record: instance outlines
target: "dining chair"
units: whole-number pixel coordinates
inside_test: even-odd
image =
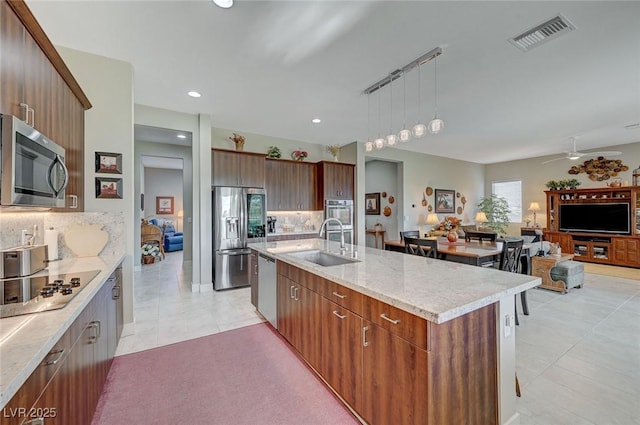
[[[404,236],[405,248],[405,252],[410,254],[419,255],[425,257],[436,258],[437,254],[437,239],[422,239],[414,237]],[[429,248],[426,250],[423,248]]]
[[[419,230],[414,230],[412,231],[403,231],[399,232],[400,234],[400,240],[403,241],[405,237],[419,238]]]
[[[515,273],[520,273],[520,269],[522,265],[521,260],[521,256],[524,243],[524,239],[510,239],[503,242],[502,252],[500,258],[499,269],[505,271]],[[515,319],[516,325],[519,325],[517,306],[517,299],[514,294],[514,299]],[[521,299],[524,310],[528,310],[526,302],[526,290],[521,293]]]
[[[465,242],[470,242],[471,240],[475,240],[481,242],[485,241],[490,242],[496,242],[497,237],[497,233],[493,232],[485,232],[473,231],[469,230],[465,232]]]

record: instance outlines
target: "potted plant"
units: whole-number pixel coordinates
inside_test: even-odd
[[[566,181],[567,184],[570,189],[576,189],[581,183],[580,181],[574,178]]]
[[[150,243],[146,243],[142,245],[142,262],[145,264],[154,264],[156,256],[158,256],[160,250],[158,246]]]
[[[232,137],[231,135],[228,139],[235,143],[236,151],[243,151],[243,149],[245,141],[245,137],[239,134],[235,133],[234,132]]]
[[[554,180],[550,180],[544,185],[551,190],[557,190],[558,188],[558,182],[557,182]]]
[[[509,216],[510,210],[507,200],[492,194],[491,197],[483,198],[477,206],[480,211],[484,212],[488,220],[485,224],[485,226],[490,228],[498,233],[503,235],[506,234],[506,229],[510,222]]]
[[[306,151],[299,149],[298,150],[294,150],[291,155],[294,160],[301,161],[302,161],[309,156],[308,155],[307,151]]]
[[[274,146],[270,146],[267,152],[267,157],[270,158],[281,158],[281,152],[279,148]]]

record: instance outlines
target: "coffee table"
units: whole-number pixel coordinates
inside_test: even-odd
[[[570,260],[574,258],[574,254],[552,254],[545,256],[536,256],[532,257],[532,275],[537,276],[542,278],[542,284],[538,287],[560,292],[567,293],[567,288],[565,282],[561,280],[554,280],[551,276],[551,269],[559,263],[561,262]]]

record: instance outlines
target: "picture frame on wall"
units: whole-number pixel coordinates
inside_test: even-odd
[[[95,173],[101,173],[122,174],[122,154],[120,153],[99,152],[95,152]]]
[[[380,193],[379,192],[375,193],[369,193],[365,194],[365,215],[380,215]]]
[[[118,199],[122,199],[123,187],[123,183],[122,178],[117,178],[95,177],[95,194],[96,198]]]
[[[455,190],[435,189],[435,213],[455,213],[455,198],[456,200]]]
[[[164,196],[156,196],[156,214],[168,214],[172,215],[174,212],[174,197]]]

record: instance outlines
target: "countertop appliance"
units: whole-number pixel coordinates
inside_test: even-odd
[[[46,268],[47,263],[48,249],[47,245],[37,245],[33,246],[25,246],[12,248],[0,251],[0,279],[15,277],[19,277],[28,276]]]
[[[276,260],[270,256],[260,253],[258,264],[258,311],[270,322],[273,327],[277,329],[277,285]]]
[[[344,240],[346,244],[353,244],[353,200],[325,200],[324,213],[324,219],[332,218],[336,218],[342,223],[344,231]],[[339,225],[335,223],[329,222],[326,226],[325,238],[329,240],[340,242],[341,239],[340,234],[341,230]]]
[[[250,188],[214,186],[212,192],[213,228],[213,252],[214,256],[213,267],[214,289],[218,290],[248,286],[250,273],[249,262],[250,251],[247,247],[248,243],[266,241],[266,191],[261,188]]]
[[[62,308],[89,283],[99,274],[99,270],[66,274],[22,277],[0,280],[0,318],[52,310]]]
[[[15,116],[3,114],[0,118],[1,171],[0,180],[0,206],[65,207],[65,190],[69,179],[68,171],[65,165],[65,150],[29,125]]]
[[[275,233],[276,231],[276,227],[277,217],[273,216],[267,216],[267,219],[268,233]]]

